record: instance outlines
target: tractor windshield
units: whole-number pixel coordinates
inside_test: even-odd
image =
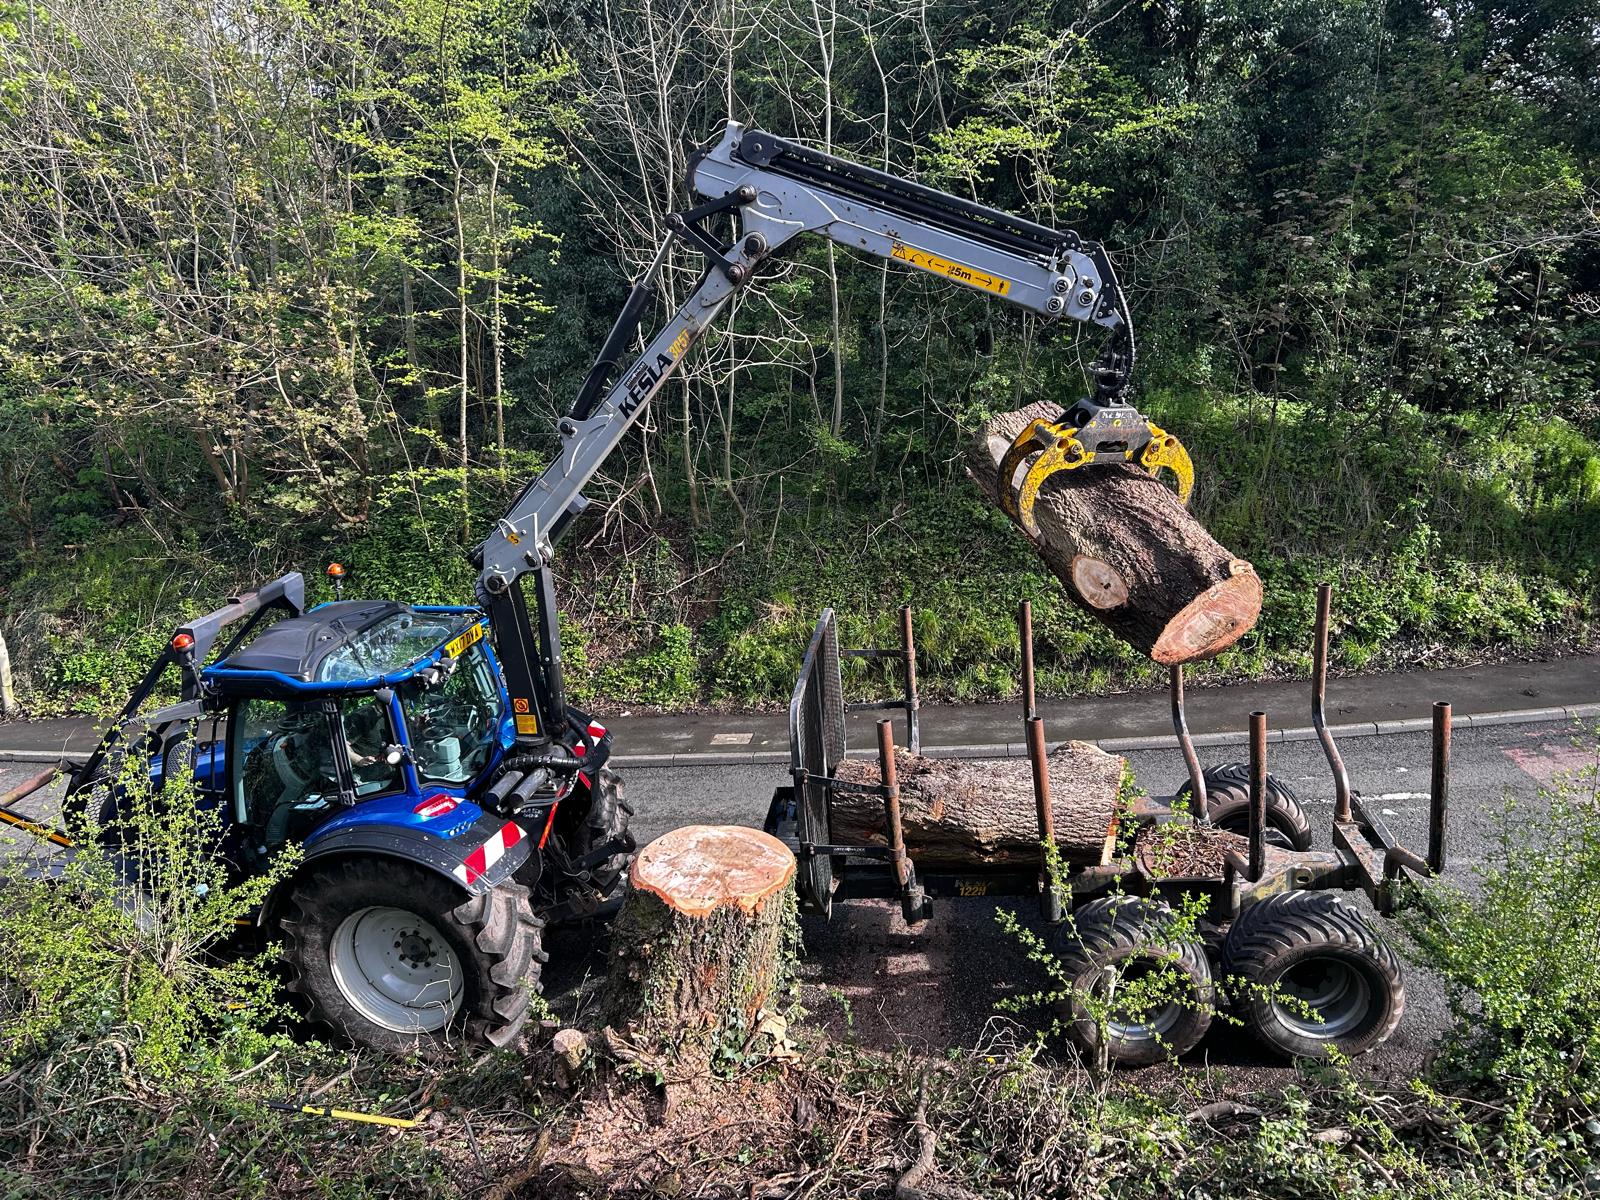
[[[496,673],[481,640],[460,654],[449,677],[428,687],[421,679],[402,686],[401,693],[417,775],[424,784],[459,786],[471,781],[489,765],[498,736],[499,691]]]
[[[317,682],[344,682],[365,679],[404,669],[445,641],[459,626],[461,618],[447,614],[400,612],[352,636],[341,646],[326,655],[317,670]]]

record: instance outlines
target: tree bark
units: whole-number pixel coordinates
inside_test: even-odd
[[[693,1074],[706,1068],[719,1053],[739,1053],[748,1047],[765,1015],[786,1008],[797,937],[793,855],[779,840],[745,827],[695,825],[674,830],[653,841],[638,854],[630,873],[632,887],[611,935],[612,951],[603,1000],[605,1023],[622,1032],[635,1053],[673,1066],[676,1074]]]
[[[1058,471],[1043,484],[1033,513],[1040,533],[1034,540],[1037,552],[1082,609],[1158,663],[1169,666],[1210,659],[1235,643],[1256,624],[1262,601],[1262,585],[1251,564],[1225,549],[1190,515],[1167,484],[1130,463]],[[969,473],[990,499],[997,499],[1002,486],[998,467],[1012,441],[1032,418],[1056,416],[1057,406],[1042,402],[991,419],[967,450]]]
[[[956,867],[1022,865],[1039,861],[1041,839],[1031,768],[1025,759],[982,761],[929,758],[896,751],[903,831],[908,853],[916,865]],[[1110,861],[1114,845],[1124,760],[1083,742],[1065,742],[1047,756],[1055,837],[1063,859],[1072,864],[1102,865]],[[836,844],[886,844],[883,801],[877,796],[850,794],[835,791],[831,811],[831,836]],[[876,759],[847,759],[837,767],[838,778],[866,785],[878,785],[881,776]]]

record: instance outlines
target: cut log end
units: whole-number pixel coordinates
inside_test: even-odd
[[[1194,599],[1171,618],[1151,649],[1150,656],[1158,664],[1172,666],[1201,661],[1214,657],[1233,645],[1253,628],[1262,607],[1263,591],[1261,581],[1249,564],[1234,559],[1235,574]]]
[[[759,830],[744,827],[695,825],[674,830],[650,843],[637,856],[630,872],[633,888],[652,893],[673,910],[688,916],[705,916],[723,905],[735,906],[747,914],[755,913],[769,897],[788,885],[795,871],[795,858],[779,840]]]

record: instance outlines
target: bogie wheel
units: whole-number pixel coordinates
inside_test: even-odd
[[[1212,826],[1245,836],[1249,828],[1249,768],[1247,763],[1232,762],[1206,767],[1203,772],[1207,796],[1207,818]],[[1312,827],[1309,818],[1290,787],[1268,773],[1266,780],[1266,843],[1279,848],[1300,851],[1311,849]],[[1177,792],[1176,806],[1186,807],[1191,788],[1186,781]]]
[[[1164,904],[1121,895],[1097,899],[1078,908],[1056,934],[1055,951],[1075,995],[1058,1003],[1058,1011],[1078,1043],[1092,1055],[1104,1050],[1108,1063],[1141,1067],[1179,1056],[1193,1048],[1205,1034],[1213,1016],[1213,981],[1204,945],[1194,936],[1174,939],[1170,926],[1174,914]],[[1116,1005],[1116,988],[1164,974],[1167,978],[1143,991],[1147,1003],[1133,1009]],[[1094,1005],[1109,999],[1109,1009],[1095,1015]]]
[[[1285,1056],[1311,1057],[1324,1055],[1330,1047],[1349,1055],[1362,1054],[1389,1039],[1404,1013],[1404,989],[1399,960],[1385,941],[1369,926],[1360,913],[1328,891],[1296,891],[1266,899],[1246,909],[1231,928],[1224,946],[1224,970],[1249,984],[1237,1007],[1252,1032],[1273,1050]]]
[[[355,1043],[384,1052],[425,1050],[459,1036],[477,1045],[505,1046],[525,1022],[546,954],[541,947],[542,921],[532,913],[527,889],[511,882],[473,896],[440,874],[406,862],[369,857],[352,857],[310,866],[293,884],[278,922],[291,991],[303,995],[313,1018],[338,1030]]]

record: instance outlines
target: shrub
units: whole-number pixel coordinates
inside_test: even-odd
[[[0,1050],[11,1063],[78,1038],[112,1036],[126,1046],[137,1067],[159,1077],[183,1072],[218,1073],[255,1058],[270,1041],[269,1024],[281,1014],[264,957],[227,956],[225,945],[292,863],[293,853],[281,856],[273,872],[236,882],[218,853],[223,830],[222,815],[198,791],[187,768],[156,789],[138,761],[130,761],[114,786],[116,820],[104,828],[91,819],[75,832],[76,853],[62,861],[57,879],[29,876],[26,856],[9,859],[0,895]],[[92,795],[89,810],[95,812],[105,795]]]
[[[1589,767],[1541,792],[1541,804],[1529,808],[1508,801],[1496,822],[1491,851],[1471,887],[1435,881],[1420,889],[1420,903],[1409,911],[1405,922],[1418,960],[1443,976],[1454,1022],[1441,1043],[1435,1066],[1436,1081],[1484,1097],[1505,1115],[1498,1150],[1529,1168],[1546,1161],[1580,1174],[1591,1168],[1600,1122],[1600,797],[1595,768]]]

